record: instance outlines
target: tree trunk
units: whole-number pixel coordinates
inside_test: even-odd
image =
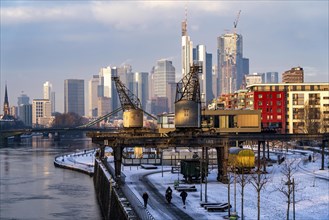
[[[258,218],[256,219],[260,220],[260,191],[256,192],[258,193],[257,203],[258,215],[257,213]]]
[[[243,210],[244,206],[244,187],[242,187],[241,192],[241,220],[244,220],[244,214]]]

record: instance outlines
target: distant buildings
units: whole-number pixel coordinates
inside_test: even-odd
[[[64,111],[65,113],[72,112],[76,113],[81,116],[85,115],[84,107],[85,109],[84,96],[84,80],[78,79],[68,79],[64,81]]]
[[[172,83],[175,83],[175,68],[172,63],[173,62],[165,59],[160,59],[162,60],[158,60],[156,66],[154,67],[153,80],[153,97],[151,97],[153,104],[152,113],[157,114],[163,113],[164,112],[173,111],[173,102],[174,98],[168,94],[172,94],[174,87],[173,89]],[[170,106],[170,109],[167,107]]]
[[[202,66],[202,74],[200,74],[199,79],[200,85],[201,101],[204,105],[211,101],[214,97],[214,95],[212,89],[212,54],[208,53],[207,53],[205,45],[197,45],[193,50],[193,61],[198,64]]]
[[[99,75],[93,75],[92,79],[89,80],[88,85],[88,116],[93,118],[97,117],[98,113],[98,93],[99,79]]]
[[[290,69],[292,70],[284,71],[286,72],[282,73],[282,83],[303,83],[304,81],[304,73],[303,68],[299,67],[294,67]]]
[[[244,89],[247,85],[248,86],[255,84],[274,83],[278,83],[278,72],[268,72],[264,73],[253,73],[246,75],[244,75],[244,80],[243,85],[244,83]]]
[[[51,112],[54,113],[55,111],[55,93],[52,88],[52,84],[48,81],[43,84],[43,98],[45,99],[49,99],[49,100],[51,103]]]

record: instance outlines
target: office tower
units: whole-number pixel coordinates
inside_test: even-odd
[[[173,113],[174,111],[174,106],[176,95],[177,83],[173,82],[167,84],[168,100],[168,112]]]
[[[84,107],[85,109],[84,98],[84,80],[78,79],[68,79],[64,81],[64,111],[65,113],[72,112],[76,113],[81,116],[85,115]]]
[[[154,96],[163,97],[168,97],[167,84],[175,82],[175,68],[172,64],[172,61],[166,60],[167,59],[162,59],[157,61],[157,64],[154,69]]]
[[[282,73],[282,83],[303,83],[304,81],[304,73],[303,68],[299,67],[294,67],[290,69],[292,70],[284,71],[286,72]]]
[[[88,85],[88,116],[91,117],[97,117],[98,113],[97,114],[98,104],[98,93],[99,79],[99,75],[93,75],[92,79],[89,80]]]
[[[106,97],[111,98],[112,94],[112,85],[111,72],[111,68],[109,65],[108,67],[102,68],[100,68],[99,75],[100,80],[101,78],[100,85],[102,89],[102,93],[101,91],[100,97]]]
[[[117,76],[118,76],[118,71],[120,71],[120,68],[107,66],[109,67],[99,69],[100,70],[99,77],[100,82],[99,89],[98,97],[106,97],[111,99],[111,109],[116,110],[114,109],[118,109],[120,104],[119,103],[118,95],[116,89],[116,87],[114,81],[112,81],[112,77]]]
[[[140,102],[141,102],[142,108],[144,111],[146,108],[147,101],[149,98],[149,83],[148,78],[149,80],[149,76],[148,72],[136,72],[135,75],[136,89],[137,87],[135,95],[139,98]]]
[[[43,97],[44,99],[48,99],[50,100],[52,88],[52,84],[51,83],[47,81],[47,83],[46,81],[43,85]]]
[[[220,93],[219,91],[218,80],[218,70],[217,65],[213,65],[212,68],[212,89],[214,96],[214,97],[218,97]]]
[[[32,104],[22,104],[18,106],[19,116],[20,120],[26,125],[24,126],[30,126],[28,127],[32,126]]]
[[[97,105],[98,104],[97,108],[98,110],[98,115],[96,116],[100,117],[105,115],[113,111],[113,109],[111,107],[111,98],[107,97],[98,97],[98,101]]]
[[[200,88],[201,97],[201,101],[204,105],[212,100],[214,97],[212,89],[212,54],[207,53],[206,50],[206,46],[204,45],[197,45],[193,50],[193,61],[197,63],[202,66],[202,72],[199,76]]]
[[[233,93],[241,87],[242,83],[244,74],[249,72],[249,63],[247,58],[243,58],[243,44],[242,35],[235,33],[228,33],[224,34],[217,39],[218,44],[217,53],[217,60],[219,80],[219,86],[220,94],[224,94]]]
[[[30,98],[25,94],[20,94],[22,95],[18,97],[18,103],[17,101],[18,106],[30,104],[29,103]]]
[[[51,115],[51,102],[48,100],[50,99],[33,99],[32,104],[32,126],[35,127],[48,127],[51,125],[53,117]]]
[[[279,79],[278,81],[278,72],[266,72],[265,74],[264,72],[262,79],[262,83],[278,83]]]
[[[187,11],[185,11],[185,19],[182,23],[182,77],[184,77],[188,72],[189,74],[190,67],[193,63],[193,43],[188,35],[187,30]]]
[[[51,108],[51,112],[54,113],[55,111],[55,92],[51,90],[53,90],[52,85],[49,81],[46,81],[43,85],[43,99],[49,99],[51,103],[52,107]]]

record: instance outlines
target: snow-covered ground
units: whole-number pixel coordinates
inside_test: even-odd
[[[319,170],[321,166],[321,154],[314,154],[314,161],[308,162],[308,155],[313,153],[306,151],[301,151],[295,152],[289,151],[289,153],[284,152],[287,162],[294,160],[297,167],[297,171],[293,176],[296,184],[295,201],[296,199],[295,212],[296,219],[318,219],[322,220],[329,219],[329,180],[328,155],[325,159],[325,170]],[[260,211],[261,219],[286,219],[287,197],[277,189],[282,186],[283,175],[281,171],[284,163],[279,166],[276,162],[272,167],[267,167],[269,181],[261,192],[261,209]],[[155,170],[147,170],[134,166],[122,167],[122,171],[126,176],[126,184],[129,184],[131,176],[137,173],[143,174],[150,173],[147,177],[163,195],[168,186],[174,189],[174,182],[179,179],[182,185],[187,185],[181,182],[183,176],[176,173],[170,173],[171,167],[167,166],[162,167],[160,166]],[[191,216],[198,216],[198,219],[222,219],[229,213],[225,212],[207,212],[204,208],[199,205],[201,201],[200,196],[201,187],[199,183],[194,183],[197,189],[197,192],[188,192],[186,209],[183,208],[182,202],[177,191],[173,189],[173,197],[172,204],[180,208]],[[221,183],[216,180],[217,174],[217,169],[210,169],[207,185],[202,184],[202,202],[205,202],[205,195],[207,195],[207,201],[225,203],[228,201],[228,185]],[[257,194],[255,189],[251,184],[247,184],[245,188],[244,203],[244,213],[245,219],[257,219]],[[91,167],[95,155],[91,152],[82,152],[66,156],[62,163],[82,169],[84,163],[87,167]],[[230,193],[230,198],[232,207],[231,211],[236,211],[240,217],[241,214],[241,188],[239,184],[236,184],[236,206],[235,208],[234,189],[234,184],[231,184]],[[155,219],[163,219],[161,213],[161,208],[152,206],[150,203],[148,209]],[[131,190],[135,193],[137,198],[142,202],[140,194],[132,188]],[[290,210],[290,217],[292,220],[293,212],[293,207],[291,203]],[[273,158],[277,157],[273,154]],[[204,191],[207,186],[207,191]]]

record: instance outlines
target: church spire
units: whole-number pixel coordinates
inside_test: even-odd
[[[6,115],[10,115],[10,111],[8,98],[7,89],[7,83],[5,86],[5,93],[4,104],[3,113],[4,111],[4,116]]]

